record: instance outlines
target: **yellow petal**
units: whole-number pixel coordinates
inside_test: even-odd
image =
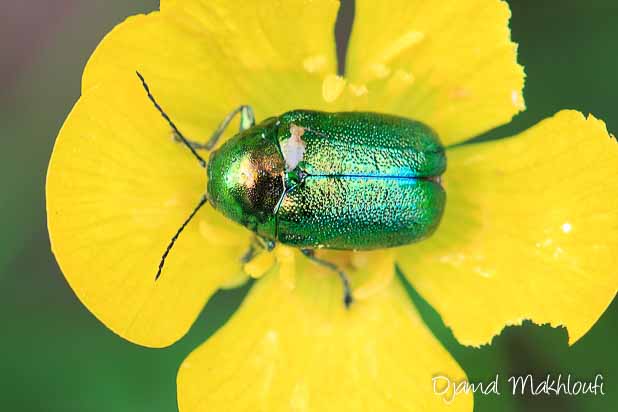
[[[227,410],[278,411],[437,411],[472,411],[472,396],[458,395],[450,405],[433,392],[432,377],[441,374],[457,381],[465,378],[464,373],[426,327],[398,282],[394,282],[370,299],[354,303],[347,311],[341,300],[341,287],[336,276],[320,276],[309,270],[298,275],[296,287],[292,289],[274,273],[269,274],[256,285],[239,310],[226,325],[184,361],[178,374],[178,402],[180,412]]]
[[[226,114],[240,104],[254,105],[258,120],[291,108],[325,105],[321,92],[322,78],[336,67],[332,29],[339,3],[332,0],[315,1],[308,5],[299,0],[277,5],[258,2],[203,1],[163,1],[161,12],[131,17],[108,34],[91,57],[84,73],[81,98],[64,125],[55,146],[47,181],[48,221],[53,250],[65,276],[81,301],[105,324],[120,335],[136,343],[155,347],[170,345],[186,332],[211,294],[220,286],[236,285],[245,280],[239,260],[249,244],[247,232],[232,225],[206,206],[186,229],[169,256],[162,278],[155,283],[154,278],[163,251],[177,229],[195,206],[205,190],[205,174],[185,148],[173,142],[170,129],[145,96],[134,71],[142,71],[159,101],[184,134],[196,140],[206,140]]]
[[[618,142],[608,134],[604,123],[590,115],[587,119],[576,111],[562,111],[518,136],[509,139],[458,147],[448,151],[449,165],[445,180],[448,199],[442,223],[437,232],[428,240],[398,250],[397,258],[404,272],[416,288],[438,311],[461,343],[472,345],[487,343],[507,325],[520,324],[524,318],[540,324],[565,325],[568,330],[570,344],[574,343],[590,329],[615,296],[618,285],[618,180],[614,179],[618,165]]]
[[[322,81],[325,76],[336,71],[336,61],[333,31],[338,5],[336,0],[270,2],[250,1],[186,1],[164,1],[160,12],[131,17],[110,32],[91,57],[83,76],[83,91],[100,83],[113,84],[120,78],[134,78],[134,70],[139,70],[150,84],[161,104],[186,134],[197,139],[205,140],[228,112],[242,104],[253,105],[258,120],[296,108],[328,108],[322,96]]]
[[[346,74],[351,83],[366,84],[368,90],[366,106],[362,104],[357,107],[411,117],[425,122],[436,130],[446,145],[458,142],[509,121],[513,115],[524,109],[522,94],[524,76],[523,68],[516,63],[516,45],[510,41],[508,22],[510,15],[508,4],[500,0],[444,1],[397,0],[380,7],[370,0],[358,0],[356,4],[355,19],[346,66]]]
[[[155,282],[154,278],[162,255],[171,238],[198,202],[205,189],[205,172],[187,150],[173,141],[169,128],[147,99],[138,82],[125,83],[118,82],[115,88],[94,88],[78,102],[62,129],[55,145],[47,180],[47,203],[49,231],[54,253],[66,278],[81,301],[105,324],[118,334],[134,342],[149,346],[165,346],[171,344],[186,332],[211,294],[225,281],[241,269],[239,258],[249,243],[249,237],[243,229],[231,225],[206,205],[184,231],[169,256],[161,278]],[[227,238],[216,236],[221,231],[230,234]]]

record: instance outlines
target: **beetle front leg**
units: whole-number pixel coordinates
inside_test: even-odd
[[[242,264],[245,264],[249,262],[255,258],[255,257],[261,250],[258,249],[253,241],[252,241],[249,246],[245,253],[241,256],[240,260]]]
[[[239,131],[245,130],[255,125],[255,116],[252,107],[248,105],[241,105],[228,114],[220,124],[207,142],[203,143],[193,141],[189,141],[190,145],[196,149],[211,150],[216,144],[229,125],[236,115],[240,113],[240,124]],[[174,137],[179,140],[177,136]]]
[[[265,251],[269,252],[273,250],[275,246],[275,242],[261,237],[259,235],[255,235],[252,239],[250,244],[246,252],[242,255],[241,259],[241,263],[245,264],[249,262],[254,258],[260,253],[265,250]]]
[[[344,304],[347,309],[353,302],[353,298],[352,294],[349,280],[345,272],[341,270],[338,266],[333,263],[319,258],[315,256],[315,250],[311,249],[301,249],[301,251],[307,258],[321,266],[325,267],[331,270],[336,272],[339,276],[342,282],[344,293]]]

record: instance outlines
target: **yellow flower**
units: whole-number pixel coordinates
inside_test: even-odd
[[[571,345],[588,331],[617,293],[618,181],[613,178],[618,162],[618,147],[602,121],[565,110],[514,138],[466,145],[455,144],[504,123],[523,108],[523,70],[516,62],[516,45],[510,41],[508,5],[499,0],[443,1],[398,0],[381,7],[367,0],[358,0],[344,78],[337,76],[333,28],[339,2],[333,0],[243,1],[161,0],[161,12],[131,17],[108,34],[90,58],[83,76],[82,95],[58,135],[47,179],[48,223],[53,250],[70,285],[84,304],[109,328],[130,341],[150,347],[164,347],[181,339],[215,291],[243,283],[248,274],[260,278],[239,310],[226,325],[185,360],[178,375],[178,399],[181,412],[209,410],[313,411],[342,410],[472,410],[472,396],[460,396],[449,406],[432,393],[432,377],[440,373],[458,381],[466,375],[425,326],[393,273],[395,262],[422,296],[438,310],[461,344],[480,345],[488,342],[505,327],[525,320],[567,326]],[[186,149],[173,141],[170,128],[149,102],[134,72],[138,70],[145,76],[158,100],[187,137],[204,141],[227,112],[241,104],[252,104],[259,120],[299,107],[330,111],[367,110],[404,115],[430,124],[448,147],[449,168],[443,179],[449,199],[440,228],[429,240],[404,247],[367,253],[325,252],[351,275],[357,301],[350,310],[344,309],[338,277],[306,260],[297,250],[280,246],[243,269],[239,259],[249,244],[250,234],[206,206],[190,223],[169,256],[163,278],[153,281],[161,256],[169,240],[205,191],[205,175]]]

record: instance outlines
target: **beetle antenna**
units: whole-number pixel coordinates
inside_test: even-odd
[[[175,243],[181,233],[193,218],[203,205],[207,203],[207,198],[204,194],[200,201],[172,238],[170,242],[162,256],[155,279],[155,281],[158,280],[161,275],[166,259],[168,255]]]
[[[197,159],[202,167],[206,169],[206,161],[198,154],[193,146],[189,142],[185,137],[179,130],[170,118],[155,99],[151,92],[149,87],[144,78],[137,70],[136,73],[140,80],[150,100],[154,105],[155,107],[167,122],[173,130],[183,143],[192,153]]]

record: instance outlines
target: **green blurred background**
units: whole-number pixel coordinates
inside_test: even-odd
[[[157,0],[26,0],[19,2],[3,1],[0,10],[0,129],[2,133],[0,155],[0,209],[2,236],[0,240],[0,279],[3,293],[0,302],[0,322],[3,332],[0,342],[0,411],[176,411],[176,371],[183,358],[225,321],[238,305],[247,288],[217,294],[186,338],[171,348],[158,351],[142,348],[120,339],[98,322],[79,302],[68,287],[50,252],[45,220],[44,182],[47,164],[55,136],[79,94],[81,71],[88,57],[104,34],[128,15],[157,9]],[[513,39],[520,44],[519,62],[525,66],[527,75],[525,94],[528,109],[511,123],[482,137],[493,138],[517,133],[562,108],[575,108],[605,120],[610,131],[618,134],[618,24],[618,3],[614,0],[567,1],[559,0],[511,1]],[[617,384],[618,372],[618,304],[615,300],[593,329],[573,347],[568,348],[566,330],[528,324],[506,330],[488,346],[476,350],[458,345],[437,314],[409,287],[410,294],[430,326],[467,372],[470,380],[490,380],[497,372],[502,376],[531,373],[541,378],[548,373],[564,373],[587,380],[602,372],[607,395],[570,397],[475,396],[476,411],[618,411]],[[343,2],[350,17],[350,2]],[[599,182],[616,176],[599,176]]]

